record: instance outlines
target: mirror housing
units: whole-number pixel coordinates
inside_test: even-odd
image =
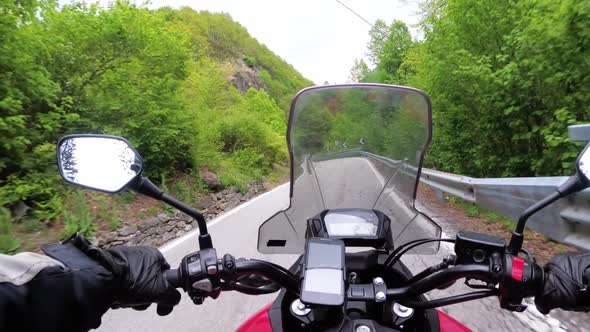
[[[586,145],[586,146],[582,152],[579,156],[576,163],[577,171],[577,175],[580,180],[584,183],[586,187],[590,185],[590,143]]]
[[[140,177],[143,169],[143,163],[141,157],[128,141],[120,137],[107,135],[77,134],[63,137],[58,143],[57,150],[58,165],[62,178],[67,182],[82,187],[94,190],[113,194],[123,191]]]
[[[211,237],[207,230],[206,221],[203,215],[197,210],[165,193],[148,179],[142,176],[143,164],[142,158],[126,139],[117,136],[88,134],[78,134],[63,137],[57,144],[57,158],[59,171],[63,179],[67,182],[77,186],[107,193],[114,194],[122,191],[128,188],[142,194],[163,202],[193,217],[197,222],[199,230],[199,244],[201,249],[213,248]]]

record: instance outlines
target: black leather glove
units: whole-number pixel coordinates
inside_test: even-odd
[[[157,303],[157,313],[162,316],[170,313],[175,305],[179,303],[181,294],[166,281],[163,271],[171,268],[159,250],[152,248],[139,246],[135,247],[125,246],[118,246],[106,250],[93,247],[86,254],[98,260],[114,274],[116,285],[114,308],[129,307],[139,310],[145,310],[153,303]]]
[[[590,308],[590,291],[589,287],[590,277],[590,253],[568,253],[554,256],[544,268],[545,271],[544,284],[540,294],[535,297],[535,303],[537,308],[541,313],[546,314],[555,308],[574,311],[588,311]]]

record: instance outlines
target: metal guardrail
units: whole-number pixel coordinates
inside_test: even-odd
[[[557,186],[566,181],[567,177],[500,178],[475,178],[447,173],[429,169],[422,169],[421,182],[434,189],[438,197],[442,197],[442,193],[446,193],[477,205],[514,220],[518,220],[519,215],[529,206],[551,193]],[[556,241],[575,246],[582,249],[590,250],[590,189],[581,192],[562,199],[547,207],[531,217],[527,223],[527,227],[539,232]]]
[[[420,181],[424,184],[434,189],[438,198],[442,198],[444,193],[458,197],[516,221],[522,212],[531,205],[550,194],[561,184],[566,181],[569,177],[533,177],[511,178],[475,178],[423,168]],[[586,250],[590,250],[590,189],[575,194],[561,199],[533,215],[527,222],[527,227],[543,234],[549,238],[558,242],[568,244]],[[400,160],[394,160],[357,149],[344,151],[313,157],[320,160],[362,155],[370,157],[394,168],[401,167],[400,171],[414,177],[418,169]],[[575,128],[570,127],[571,136],[581,140],[590,139],[590,126],[586,125]]]

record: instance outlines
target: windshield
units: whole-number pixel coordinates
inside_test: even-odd
[[[392,219],[387,246],[399,245],[414,239],[440,237],[440,227],[413,207],[422,158],[431,137],[431,108],[427,96],[420,91],[410,88],[372,84],[356,84],[314,87],[303,90],[294,98],[289,115],[288,143],[291,161],[290,206],[264,222],[259,229],[258,250],[263,253],[303,253],[304,249],[307,219],[326,209],[352,208],[377,209]]]

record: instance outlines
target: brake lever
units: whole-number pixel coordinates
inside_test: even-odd
[[[241,284],[253,287],[262,287],[271,285],[275,283],[274,281],[264,277],[264,276],[253,274],[249,274],[251,275],[246,275],[239,278],[235,281]]]
[[[495,285],[485,281],[473,278],[466,278],[464,284],[469,287],[473,289],[488,289],[490,290],[495,289]],[[473,280],[474,281],[478,281],[485,282],[485,284],[481,284],[471,283],[469,282]]]

